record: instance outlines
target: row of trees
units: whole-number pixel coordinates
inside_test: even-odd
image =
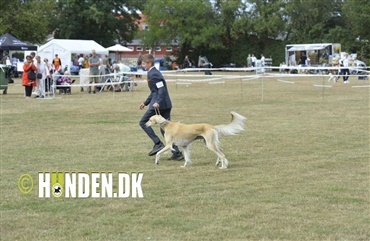
[[[206,55],[214,64],[230,62],[244,65],[248,53],[253,53],[258,56],[262,53],[266,56],[272,56],[275,65],[284,60],[284,47],[286,43],[317,43],[328,42],[341,43],[344,51],[358,53],[359,58],[368,62],[370,33],[370,5],[368,0],[175,0],[19,0],[0,0],[2,8],[0,12],[0,34],[8,32],[25,41],[41,44],[54,29],[56,38],[85,39],[93,39],[105,47],[113,45],[116,40],[123,44],[135,38],[141,38],[145,46],[151,47],[161,43],[178,43],[181,51],[177,53],[180,60],[187,54],[194,58],[200,55]],[[138,31],[139,11],[147,15],[148,31]]]

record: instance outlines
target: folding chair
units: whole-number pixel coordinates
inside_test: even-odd
[[[119,81],[117,82],[117,86],[118,85],[121,92],[124,90],[124,86],[126,91],[129,91],[129,86],[128,88],[129,81],[130,81],[128,76],[124,74],[122,74],[118,76]]]
[[[136,80],[134,75],[133,77],[132,75],[132,78],[128,77],[129,79],[129,87],[128,85],[129,91],[133,92],[131,91],[136,91],[136,88],[137,84],[135,80]]]
[[[112,89],[112,84],[114,81],[113,77],[115,76],[109,72],[111,71],[107,68],[102,69],[99,74],[100,75],[99,79],[99,83],[103,83],[100,87],[100,92],[104,91],[104,89],[107,85],[108,87],[107,91],[108,89],[109,91],[111,87]]]

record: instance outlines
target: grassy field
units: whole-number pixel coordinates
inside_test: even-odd
[[[221,138],[222,147],[230,163],[228,170],[220,170],[215,166],[216,156],[199,141],[192,144],[192,166],[181,168],[182,162],[166,161],[169,154],[162,156],[160,165],[154,165],[154,158],[147,155],[153,144],[137,124],[144,112],[139,110],[138,105],[145,100],[149,92],[145,83],[140,83],[135,92],[112,93],[106,92],[90,95],[74,87],[71,95],[58,95],[52,100],[24,99],[19,79],[9,86],[8,95],[0,95],[1,105],[1,240],[370,240],[369,151],[369,88],[350,88],[356,86],[369,85],[369,81],[360,81],[352,77],[350,85],[339,83],[331,84],[332,88],[313,87],[326,84],[326,77],[296,77],[292,76],[242,81],[238,78],[219,84],[198,83],[182,84],[168,83],[173,104],[172,120],[187,123],[227,124],[230,120],[230,111],[235,111],[247,117],[246,131],[236,136]],[[144,174],[142,184],[144,198],[38,198],[38,172],[102,172],[125,173],[140,172]],[[34,189],[28,194],[22,194],[16,185],[21,174],[28,174],[35,180]],[[181,79],[186,78],[169,76],[166,79]],[[296,83],[282,83],[277,79]],[[231,73],[214,73],[213,78],[217,75]]]

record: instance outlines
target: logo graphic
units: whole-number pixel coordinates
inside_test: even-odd
[[[115,174],[111,172],[93,172],[89,173],[83,172],[38,172],[38,198],[48,198],[52,197],[59,198],[61,197],[68,198],[143,198],[144,194],[142,188],[143,173],[138,172],[126,173],[120,172]],[[32,191],[34,184],[32,177],[27,174],[23,174],[18,181],[18,188],[22,193],[27,194]]]
[[[61,197],[63,193],[64,179],[64,173],[60,172],[53,172],[51,176],[52,182],[52,195],[55,197]]]
[[[31,192],[33,188],[34,185],[33,180],[31,176],[27,174],[23,174],[18,180],[18,187],[21,192],[25,194],[27,194]]]
[[[60,197],[62,194],[62,186],[58,183],[57,183],[53,185],[53,196],[56,197]]]

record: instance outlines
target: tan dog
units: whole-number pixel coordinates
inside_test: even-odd
[[[165,147],[156,154],[155,164],[159,164],[160,155],[165,152],[171,149],[173,144],[182,147],[184,151],[185,164],[181,167],[185,167],[191,164],[189,147],[192,142],[197,139],[204,139],[206,146],[218,156],[216,163],[216,167],[221,163],[220,169],[226,169],[228,166],[228,161],[219,146],[218,134],[227,135],[234,135],[244,130],[243,126],[244,126],[245,117],[235,112],[231,112],[232,120],[228,125],[219,125],[215,126],[208,124],[185,124],[172,122],[164,118],[160,115],[153,115],[146,124],[147,127],[157,124],[165,131]]]

